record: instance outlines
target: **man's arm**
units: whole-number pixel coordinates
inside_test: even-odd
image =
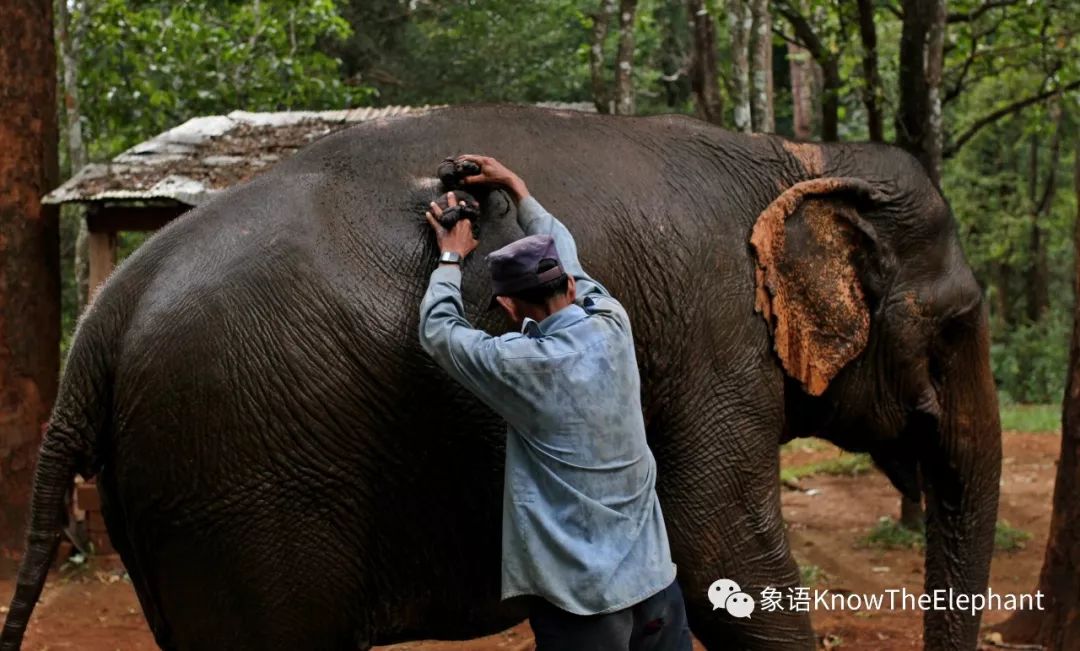
[[[527,235],[545,234],[552,235],[565,272],[574,278],[577,288],[576,293],[578,303],[591,294],[610,295],[606,289],[585,272],[579,260],[575,241],[567,228],[549,212],[533,196],[527,196],[518,203],[518,224]]]
[[[501,415],[512,406],[514,395],[503,388],[502,374],[499,368],[499,348],[501,340],[473,327],[465,317],[461,289],[461,270],[459,264],[440,264],[430,277],[429,284],[420,308],[419,335],[421,346],[448,374]],[[440,251],[457,253],[463,261],[476,247],[469,220],[462,219],[449,231],[442,227],[434,216],[442,213],[436,203],[431,203],[431,211],[425,215],[435,231]],[[452,195],[448,195],[448,204],[455,205]]]
[[[461,272],[455,265],[441,265],[431,275],[428,288],[420,307],[419,337],[422,348],[454,379],[500,414],[506,406],[508,396],[500,396],[501,375],[498,364],[498,339],[472,327],[465,317],[460,288]]]
[[[526,235],[543,234],[551,235],[555,242],[565,272],[575,279],[577,299],[579,303],[588,296],[596,294],[610,296],[607,290],[585,272],[579,260],[575,241],[567,228],[549,212],[532,196],[523,180],[495,159],[489,157],[468,155],[461,158],[474,162],[480,167],[481,173],[464,179],[464,183],[469,184],[479,183],[501,186],[509,192],[518,205],[517,222]]]

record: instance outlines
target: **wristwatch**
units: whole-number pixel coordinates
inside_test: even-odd
[[[462,257],[459,253],[452,251],[443,251],[439,257],[439,264],[455,264],[460,265],[462,261]]]

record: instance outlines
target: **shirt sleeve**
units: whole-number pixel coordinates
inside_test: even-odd
[[[517,406],[517,397],[507,384],[500,363],[500,347],[505,346],[504,338],[492,336],[472,326],[465,317],[460,288],[462,271],[456,266],[440,265],[431,275],[427,291],[421,304],[419,330],[421,347],[454,379],[506,419]],[[518,339],[522,335],[506,335]]]
[[[576,244],[568,229],[534,198],[534,197],[530,196],[520,202],[517,216],[519,225],[527,235],[547,234],[553,237],[565,271],[574,278],[577,288],[577,303],[581,304],[589,296],[598,296],[611,297],[610,293],[599,283],[585,272],[578,258]]]

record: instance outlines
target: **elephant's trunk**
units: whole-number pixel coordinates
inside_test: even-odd
[[[941,360],[941,414],[935,432],[929,432],[921,459],[927,507],[927,535],[925,588],[928,594],[937,594],[985,593],[988,584],[998,503],[1001,456],[1001,432],[996,392],[989,365],[989,344],[986,312],[982,309],[975,324],[959,333],[949,355]],[[954,649],[967,651],[976,648],[981,613],[948,609],[926,611],[924,622],[925,648],[929,650]]]

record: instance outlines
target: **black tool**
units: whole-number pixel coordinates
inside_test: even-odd
[[[472,221],[474,232],[474,237],[477,236],[477,225],[481,212],[479,201],[469,193],[459,190],[452,191],[458,202],[456,206],[449,206],[446,194],[442,195],[436,200],[436,204],[442,211],[442,215],[437,218],[441,226],[449,230],[461,219],[468,219]]]
[[[437,170],[437,175],[445,188],[450,190],[461,186],[464,179],[481,173],[481,168],[476,162],[448,157],[442,161]]]

